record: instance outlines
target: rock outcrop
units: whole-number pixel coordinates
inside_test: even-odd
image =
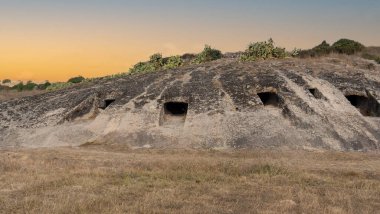
[[[114,79],[106,79],[80,85],[62,90],[24,98],[0,102],[0,147],[41,147],[74,146],[95,143],[110,143],[125,144],[132,147],[191,148],[277,148],[351,150],[378,150],[380,146],[380,68],[376,65],[368,69],[369,61],[353,57],[340,56],[335,58],[274,60],[246,63],[242,63],[233,58],[226,58],[205,64],[188,66],[176,69]]]

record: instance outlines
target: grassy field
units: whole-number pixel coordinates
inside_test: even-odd
[[[147,150],[131,150],[120,148],[92,147],[88,148],[72,148],[0,151],[0,213],[377,213],[380,209],[380,155],[364,153],[314,152],[298,151],[227,151]]]

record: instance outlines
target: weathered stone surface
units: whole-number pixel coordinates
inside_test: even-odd
[[[379,66],[372,70],[365,69],[370,62],[359,58],[342,56],[337,58],[273,60],[249,63],[242,63],[233,58],[228,58],[200,65],[142,75],[136,75],[110,80],[100,80],[94,83],[88,83],[67,89],[24,98],[0,102],[0,147],[39,147],[76,146],[88,143],[120,143],[135,147],[238,148],[266,148],[277,147],[309,149],[358,150],[378,150],[380,145],[380,121],[376,114],[380,114],[379,102],[380,98],[380,71]],[[371,117],[363,115],[346,99],[345,95],[359,95],[370,99]],[[163,115],[167,113],[163,108],[165,102],[182,102],[188,104],[187,115]],[[258,95],[261,92],[271,92],[278,95],[278,106],[264,106]],[[308,89],[317,89],[319,95],[315,97]]]

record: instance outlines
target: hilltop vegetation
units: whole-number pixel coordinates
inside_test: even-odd
[[[275,47],[274,42],[271,38],[267,41],[261,42],[251,43],[245,51],[241,56],[240,59],[243,61],[249,61],[264,60],[274,58],[281,59],[286,57],[286,53],[285,48]]]
[[[194,62],[194,63],[199,64],[203,63],[220,59],[223,56],[221,51],[216,49],[211,48],[211,46],[206,45],[203,51],[197,55],[196,56]]]
[[[347,39],[341,39],[331,45],[325,41],[311,49],[305,50],[300,51],[299,55],[301,58],[314,57],[320,57],[327,56],[332,53],[337,54],[352,55],[356,55],[366,59],[375,61],[378,64],[380,64],[380,52],[379,48],[375,47],[366,47],[362,44],[356,41]],[[372,65],[368,67],[373,67]]]
[[[172,56],[164,58],[163,59],[162,54],[158,53],[154,54],[150,56],[150,60],[146,62],[140,62],[135,65],[129,70],[129,74],[145,73],[162,70],[169,69],[173,69],[184,65],[193,64],[199,64],[219,59],[223,56],[221,51],[216,49],[210,48],[212,46],[206,45],[203,51],[196,55],[192,55],[186,54],[182,56]]]
[[[23,91],[40,90],[46,90],[51,84],[51,83],[47,81],[47,82],[39,84],[35,83],[31,81],[29,81],[25,84],[22,82],[19,83],[15,85],[10,89],[13,89],[19,91]]]
[[[213,48],[206,44],[203,51],[197,54],[188,54],[163,57],[161,53],[157,53],[150,56],[148,61],[144,62],[139,62],[130,68],[128,72],[122,73],[96,78],[86,78],[79,76],[71,78],[66,82],[61,82],[51,83],[47,81],[42,84],[37,84],[30,81],[26,83],[21,82],[11,87],[3,86],[12,82],[9,78],[2,81],[3,85],[0,90],[15,90],[20,91],[43,90],[51,91],[66,88],[84,82],[91,82],[103,79],[110,79],[130,75],[147,73],[177,68],[183,66],[195,64],[200,64],[220,59],[225,57],[220,50]],[[271,39],[261,42],[254,42],[250,43],[245,51],[240,53],[237,53],[241,62],[262,60],[275,59],[283,59],[289,57],[311,58],[327,56],[331,54],[357,55],[365,59],[372,60],[380,65],[380,50],[373,47],[366,47],[362,44],[356,41],[348,39],[340,39],[331,45],[325,41],[318,45],[310,49],[302,50],[296,48],[292,51],[288,52],[283,48],[275,46],[275,42]],[[373,68],[374,65],[369,65],[368,68]]]
[[[283,59],[289,57],[299,57],[303,58],[308,57],[319,57],[326,56],[332,53],[350,55],[362,53],[365,53],[366,47],[360,43],[356,41],[348,39],[341,39],[331,45],[325,41],[313,48],[308,50],[301,50],[296,48],[290,52],[283,48],[275,46],[275,42],[271,39],[267,41],[250,43],[245,51],[241,53],[239,58],[241,62],[274,59]],[[213,48],[206,44],[204,49],[202,52],[195,55],[191,54],[185,54],[181,56],[172,56],[164,58],[159,52],[151,56],[149,61],[144,62],[140,62],[133,66],[129,71],[129,73],[124,73],[123,75],[141,74],[168,69],[173,69],[181,66],[204,63],[220,59],[224,57],[221,51]],[[380,54],[378,55],[367,53],[362,55],[363,58],[374,60],[378,63],[380,63]]]
[[[130,74],[151,72],[157,70],[168,69],[172,69],[180,66],[183,64],[183,60],[178,56],[173,56],[165,58],[162,57],[162,54],[158,53],[157,53],[150,56],[150,60],[146,62],[140,62],[135,65],[131,68],[129,72]]]
[[[345,39],[340,39],[332,45],[331,45],[325,41],[323,41],[320,45],[316,46],[313,48],[308,50],[304,50],[300,52],[300,56],[303,57],[316,57],[325,56],[332,53],[351,55],[358,53],[364,50],[365,46],[358,42],[353,40]]]

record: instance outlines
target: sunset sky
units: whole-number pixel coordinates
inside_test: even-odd
[[[182,54],[186,52],[200,52],[206,43],[225,52],[244,50],[249,42],[265,40],[272,37],[278,45],[288,49],[299,48],[309,48],[325,40],[332,42],[343,37],[357,40],[368,46],[376,45],[380,47],[380,1],[374,0],[233,0],[95,0],[0,0],[0,79],[10,78],[14,80],[55,81],[64,81],[73,76],[80,75],[92,77],[128,71],[129,67],[139,61],[144,61],[153,53],[160,52],[164,55]]]

